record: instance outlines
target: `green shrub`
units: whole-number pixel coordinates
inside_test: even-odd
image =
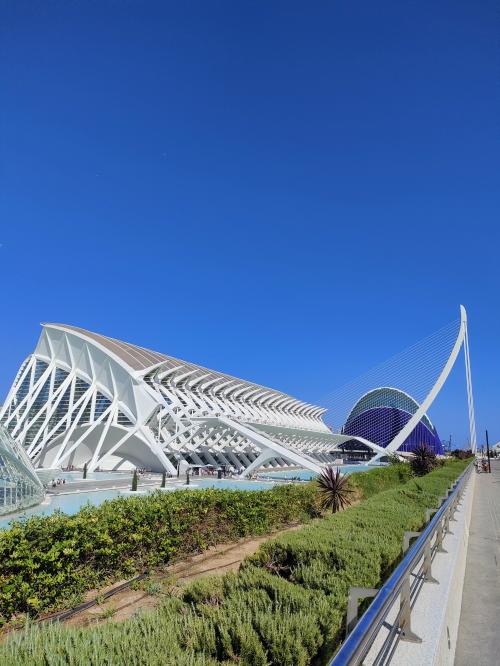
[[[88,505],[72,516],[56,512],[50,516],[34,516],[25,521],[14,522],[9,530],[0,531],[0,624],[15,614],[27,612],[33,615],[43,611],[76,603],[87,590],[194,553],[200,552],[218,543],[236,540],[241,537],[270,533],[274,529],[293,523],[306,521],[316,515],[314,488],[306,484],[281,486],[262,491],[239,491],[212,489],[164,493],[159,491],[148,496],[120,498],[105,502],[97,507]]]
[[[146,666],[177,664],[187,666],[240,663],[244,666],[284,665],[305,666],[326,661],[341,641],[349,586],[378,587],[400,558],[404,531],[418,529],[424,524],[426,508],[436,506],[441,497],[467,464],[459,461],[446,465],[424,477],[410,480],[371,497],[357,505],[264,543],[255,554],[244,561],[239,572],[197,580],[186,588],[181,599],[168,598],[156,610],[143,613],[122,623],[112,623],[85,630],[53,626],[27,627],[0,646],[0,663],[9,666],[25,666],[91,663],[96,666],[137,662]],[[262,494],[252,493],[256,506],[263,500]],[[284,508],[278,508],[277,515],[289,515]]]
[[[410,463],[413,473],[417,476],[423,476],[431,472],[437,465],[437,458],[435,453],[426,443],[420,443],[414,450]]]
[[[405,483],[413,476],[409,463],[399,463],[397,464],[392,464],[386,467],[375,467],[368,472],[357,472],[350,475],[349,479],[351,487],[359,492],[362,497],[366,499],[378,493],[391,488],[397,485]]]

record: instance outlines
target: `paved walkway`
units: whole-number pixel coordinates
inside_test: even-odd
[[[458,640],[455,661],[455,666],[492,666],[500,663],[500,631],[498,626],[500,611],[500,460],[492,460],[491,464],[492,474],[477,474],[471,520]]]

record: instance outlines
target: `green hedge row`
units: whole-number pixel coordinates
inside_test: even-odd
[[[279,486],[263,491],[238,491],[213,489],[171,492],[158,491],[149,496],[116,499],[105,502],[97,507],[88,505],[72,516],[60,513],[13,523],[11,529],[0,532],[0,625],[16,613],[35,613],[78,603],[84,592],[104,584],[206,549],[217,543],[232,541],[245,536],[267,534],[274,529],[293,523],[306,521],[317,514],[314,501],[315,491],[310,484]]]
[[[410,465],[406,463],[400,463],[382,467],[375,468],[367,472],[357,472],[350,475],[350,485],[363,499],[367,499],[378,493],[392,488],[400,484],[405,483],[411,479],[412,473]]]
[[[72,516],[57,513],[47,517],[35,517],[12,524],[11,530],[0,532],[0,625],[17,613],[36,613],[77,604],[86,591],[110,582],[203,550],[217,543],[232,541],[245,536],[268,534],[274,529],[293,523],[306,521],[317,515],[314,484],[278,486],[265,491],[199,490],[166,493],[159,491],[151,496],[110,500],[97,507],[88,505]],[[361,497],[369,497],[375,489],[384,489],[405,480],[410,466],[399,465],[351,475]]]
[[[0,663],[10,666],[34,666],[42,663],[51,666],[91,663],[96,666],[127,664],[196,666],[239,663],[243,666],[305,666],[311,663],[324,663],[341,640],[349,586],[378,587],[401,556],[402,537],[405,530],[417,530],[423,525],[426,509],[437,505],[437,501],[467,464],[455,461],[422,478],[414,479],[378,494],[339,514],[330,515],[299,530],[286,533],[262,545],[257,553],[245,561],[238,573],[200,579],[185,589],[182,599],[168,598],[157,610],[144,613],[122,623],[111,623],[86,630],[70,629],[58,626],[30,627],[8,639],[0,649]]]

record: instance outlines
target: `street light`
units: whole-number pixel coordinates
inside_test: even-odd
[[[486,444],[487,450],[488,470],[490,474],[491,472],[491,467],[490,454],[489,443],[488,432],[486,429]]]

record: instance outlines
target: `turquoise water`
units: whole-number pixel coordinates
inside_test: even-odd
[[[266,478],[278,480],[289,479],[298,479],[306,481],[316,478],[317,474],[307,469],[301,469],[299,470],[294,470],[280,471],[258,474],[259,478]],[[342,473],[349,474],[355,472],[361,472],[373,469],[374,465],[371,466],[358,464],[354,464],[350,465],[345,465],[333,466],[339,468]]]
[[[200,479],[196,478],[192,478],[192,484],[197,486],[199,488],[217,488],[243,490],[257,490],[268,489],[274,485],[272,482],[260,481],[251,481],[227,479]]]
[[[76,514],[80,508],[88,502],[98,505],[107,499],[112,499],[119,495],[120,490],[101,490],[103,491],[85,492],[64,495],[50,496],[50,503],[46,505],[44,504],[29,508],[20,514],[15,514],[10,516],[6,516],[0,519],[0,528],[6,528],[11,521],[30,517],[36,515],[49,515],[53,513],[57,510],[61,510],[68,514]]]
[[[86,480],[90,481],[107,480],[126,480],[132,477],[132,472],[88,472]],[[64,472],[54,473],[54,479],[64,479],[68,484],[85,481],[82,471],[75,471],[71,472]]]
[[[14,514],[0,519],[0,529],[8,527],[10,522],[36,515],[49,515],[59,510],[71,515],[77,513],[81,507],[89,502],[96,506],[108,499],[112,499],[120,496],[131,496],[116,489],[110,489],[87,492],[79,492],[67,494],[48,496],[50,503],[40,505],[27,509],[20,514]],[[189,486],[183,485],[170,485],[166,489],[171,491],[189,489],[220,488],[226,489],[255,490],[267,489],[273,486],[273,482],[257,481],[244,481],[225,479],[200,479],[194,478]],[[147,488],[148,493],[156,491],[158,486]]]

